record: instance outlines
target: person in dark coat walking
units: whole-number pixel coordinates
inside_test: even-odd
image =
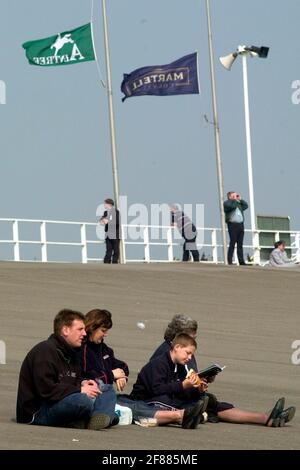
[[[119,210],[114,207],[114,201],[108,197],[104,202],[105,211],[100,219],[100,223],[105,226],[105,233],[106,251],[104,259],[104,263],[108,264],[112,263],[116,264],[119,260],[120,232],[120,215]]]

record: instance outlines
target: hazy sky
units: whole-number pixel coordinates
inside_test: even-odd
[[[205,114],[212,120],[205,0],[107,0],[108,10],[121,194],[128,196],[129,202],[158,203],[174,201],[205,204],[205,226],[219,225],[217,186],[213,127],[204,120]],[[95,61],[73,66],[45,68],[29,66],[21,46],[24,41],[46,37],[87,23],[90,19],[91,0],[1,0],[0,29],[0,80],[5,81],[7,89],[7,105],[0,105],[1,176],[0,195],[0,217],[36,218],[95,221],[96,206],[104,198],[113,194],[106,90],[100,84]],[[300,0],[251,0],[211,0],[222,158],[226,190],[237,189],[247,201],[248,193],[241,61],[237,60],[229,73],[218,63],[218,57],[234,50],[239,43],[270,46],[269,59],[249,59],[249,80],[256,212],[262,214],[291,215],[293,228],[300,228],[298,188],[300,175],[299,128],[300,105],[292,105],[292,81],[300,79],[299,56],[299,30]],[[140,97],[121,102],[120,86],[123,74],[142,66],[168,63],[195,50],[199,50],[199,63],[202,94],[172,97]],[[95,31],[97,52],[103,74],[105,69],[100,0],[95,0]]]

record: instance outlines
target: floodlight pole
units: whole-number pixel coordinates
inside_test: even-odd
[[[245,119],[246,141],[248,174],[249,194],[250,215],[250,219],[252,236],[252,242],[254,253],[254,264],[257,260],[257,247],[256,222],[255,215],[254,192],[253,176],[252,159],[251,136],[250,120],[249,99],[248,83],[247,60],[247,56],[248,52],[243,52],[239,54],[242,56],[243,74],[244,99]]]

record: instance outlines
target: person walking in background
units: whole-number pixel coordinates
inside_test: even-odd
[[[114,207],[114,201],[108,197],[104,202],[104,206],[105,210],[102,217],[100,219],[100,223],[105,226],[105,231],[106,251],[104,259],[104,263],[108,264],[112,263],[116,264],[119,260],[120,231],[120,217],[119,210]]]
[[[227,224],[230,241],[227,258],[229,265],[232,265],[232,261],[235,245],[237,245],[237,253],[239,265],[245,265],[243,250],[244,228],[244,212],[248,207],[247,202],[243,200],[239,194],[233,191],[227,192],[227,199],[224,203],[225,220]]]
[[[177,226],[177,228],[184,240],[182,261],[185,262],[189,261],[190,253],[191,252],[194,261],[199,263],[199,252],[197,248],[196,237],[197,239],[197,230],[195,226],[187,215],[183,211],[179,210],[178,205],[173,205],[170,207],[171,215],[171,226]]]

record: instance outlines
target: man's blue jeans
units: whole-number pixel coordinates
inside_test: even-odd
[[[116,394],[112,385],[106,384],[101,386],[102,393],[95,399],[91,399],[85,394],[80,392],[69,395],[57,403],[51,404],[45,402],[40,409],[35,415],[34,420],[32,424],[50,426],[66,426],[73,422],[81,420],[87,420],[92,416],[100,413],[108,415],[112,421],[115,417]]]

